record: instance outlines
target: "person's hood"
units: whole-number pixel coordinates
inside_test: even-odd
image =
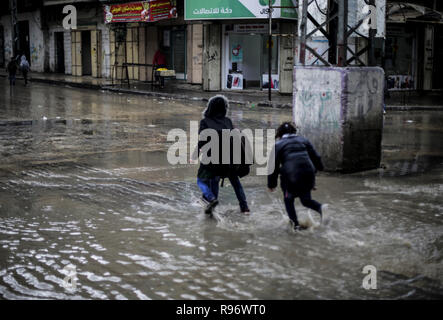
[[[210,98],[207,104],[207,108],[203,111],[203,115],[204,117],[215,118],[224,118],[226,115],[229,108],[229,102],[227,98],[223,95],[217,95],[215,96]]]

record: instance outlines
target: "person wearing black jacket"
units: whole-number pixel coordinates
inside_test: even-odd
[[[281,186],[284,196],[284,201],[286,210],[295,230],[300,230],[304,228],[299,225],[294,204],[295,197],[299,197],[302,205],[316,211],[322,215],[322,210],[324,206],[311,198],[311,191],[315,186],[315,173],[324,169],[321,158],[312,145],[307,139],[296,134],[296,128],[289,122],[284,122],[277,130],[276,139],[280,139],[275,143],[275,164],[274,171],[268,175],[268,187],[269,191],[273,192],[277,185],[278,177],[280,173]]]
[[[233,130],[234,128],[231,119],[226,116],[229,106],[227,98],[222,95],[217,95],[208,100],[207,107],[203,113],[204,118],[200,122],[199,131],[199,135],[206,129],[212,129],[218,132],[219,140],[219,152],[220,160],[218,164],[212,163],[200,163],[197,179],[197,183],[203,194],[203,199],[207,204],[205,211],[206,214],[211,214],[213,210],[218,204],[219,182],[221,178],[228,178],[234,190],[239,202],[241,212],[247,214],[250,212],[244,191],[238,176],[246,175],[238,172],[238,167],[228,164],[223,164],[221,160],[223,152],[222,147],[222,130],[225,129]],[[209,141],[199,141],[198,146],[199,151]]]
[[[17,65],[16,61],[13,56],[7,66],[7,70],[9,75],[10,86],[14,86],[16,81]]]

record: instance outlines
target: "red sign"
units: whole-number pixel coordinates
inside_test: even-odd
[[[105,23],[120,22],[152,22],[162,20],[164,19],[177,18],[177,13],[175,1],[167,0],[153,0],[149,1],[144,1],[127,3],[123,4],[107,5],[104,6],[104,13]]]

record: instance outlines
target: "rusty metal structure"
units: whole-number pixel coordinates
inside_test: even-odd
[[[374,53],[374,39],[376,32],[375,28],[370,27],[368,37],[359,33],[358,35],[367,40],[367,45],[356,53],[348,45],[348,39],[352,34],[357,32],[357,30],[365,21],[371,17],[371,11],[354,25],[350,26],[348,22],[348,0],[329,0],[326,12],[321,10],[316,0],[301,0],[300,48],[299,61],[302,65],[306,65],[306,51],[308,51],[326,66],[338,66],[342,67],[349,66],[354,60],[361,66],[372,66],[375,64]],[[307,42],[316,32],[320,32],[328,41],[328,59],[323,57],[326,51],[321,55],[308,45]],[[320,23],[309,13],[308,8],[313,5],[317,6],[318,11],[326,17],[325,21]],[[372,8],[375,8],[375,0],[360,0]],[[311,32],[307,33],[307,24],[309,20],[315,27]],[[368,53],[368,62],[366,63],[361,59],[361,55]],[[353,56],[348,58],[348,52]]]

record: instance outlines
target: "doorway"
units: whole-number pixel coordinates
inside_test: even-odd
[[[30,65],[32,60],[32,59],[30,47],[29,30],[29,21],[25,20],[26,21],[19,21],[18,23],[19,35],[19,48],[18,52],[20,55],[25,54],[27,59]],[[37,52],[32,52],[33,55],[37,55]]]
[[[173,68],[175,71],[177,79],[186,79],[186,30],[173,30],[171,34],[172,42],[172,60]]]
[[[443,63],[441,58],[437,58],[439,59],[434,59],[433,72],[433,89],[443,89],[443,77],[441,76],[443,72]],[[435,32],[435,36],[434,41],[435,45],[434,52],[434,57],[443,57],[443,28],[441,25],[437,25],[434,27]]]
[[[91,32],[89,31],[82,31],[81,34],[81,49],[82,71],[82,75],[92,75],[91,51]]]
[[[65,62],[64,43],[64,33],[62,32],[55,32],[55,72],[58,73],[65,73]]]
[[[4,33],[3,26],[0,26],[0,67],[4,67],[5,66],[5,62],[4,45]]]

